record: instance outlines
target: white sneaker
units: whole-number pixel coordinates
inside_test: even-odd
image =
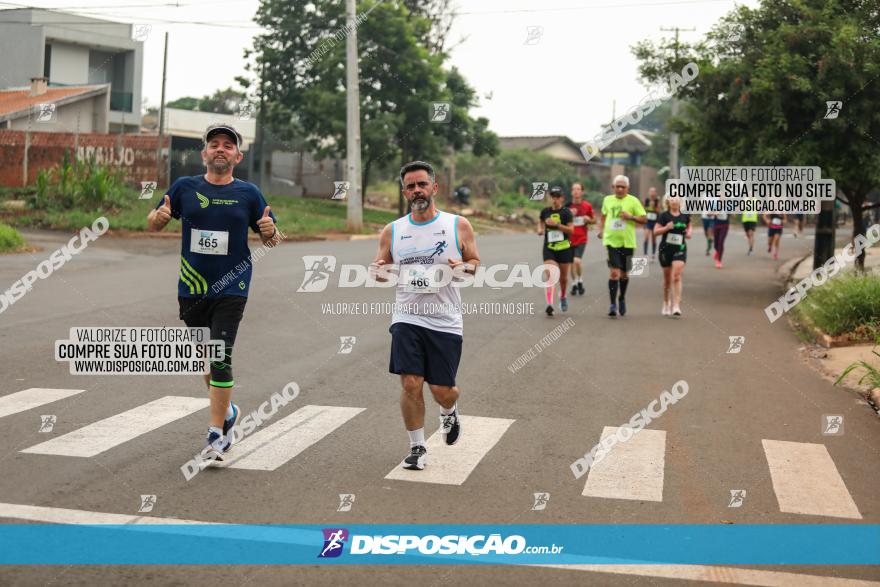
[[[665,302],[662,307],[661,314],[662,315],[666,316],[671,315],[671,303],[669,302]]]
[[[674,305],[672,308],[672,315],[675,316],[681,316],[682,314],[680,307],[678,305]]]

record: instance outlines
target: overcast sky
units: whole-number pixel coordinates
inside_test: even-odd
[[[565,134],[575,140],[589,140],[610,119],[614,100],[619,114],[638,104],[647,92],[637,78],[637,64],[629,48],[642,39],[657,39],[672,33],[660,31],[661,27],[695,28],[695,32],[681,32],[683,40],[694,40],[706,34],[718,19],[739,4],[756,5],[758,0],[489,0],[456,0],[460,15],[449,40],[455,47],[450,58],[481,96],[481,107],[474,113],[489,118],[491,129],[502,136]],[[163,39],[165,31],[170,33],[167,92],[168,101],[186,95],[200,96],[234,84],[234,77],[244,74],[242,53],[260,29],[251,21],[259,4],[258,0],[120,0],[86,0],[74,9],[72,0],[30,0],[30,5],[69,10],[80,14],[133,23],[149,23],[153,27],[144,45],[144,97],[150,105],[157,105],[160,99]],[[527,44],[529,27],[541,27],[540,34]],[[194,22],[213,23],[224,26],[198,25]],[[0,1],[0,7],[13,7]]]

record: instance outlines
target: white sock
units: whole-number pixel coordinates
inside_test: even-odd
[[[578,277],[577,282],[578,284],[582,284],[583,282],[582,278],[580,277]]]
[[[222,428],[215,427],[210,425],[209,430],[209,434],[213,432],[215,432],[222,437],[223,433]]]
[[[425,446],[424,428],[417,429],[419,430],[407,431],[410,439],[410,446],[411,448],[418,445]]]
[[[233,417],[234,413],[233,407],[232,406],[232,402],[230,401],[225,414],[225,419],[229,419]]]
[[[440,407],[440,414],[444,416],[452,414],[456,409],[457,407],[457,401],[456,404],[454,404],[452,408],[448,408],[448,409],[441,406]]]

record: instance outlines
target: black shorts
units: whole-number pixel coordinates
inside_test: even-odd
[[[454,386],[461,355],[463,339],[460,335],[438,331],[408,323],[398,322],[391,325],[389,331],[392,335],[392,339],[389,372],[396,374],[405,374],[420,375],[430,384],[445,386]]]
[[[671,245],[667,246],[661,246],[658,257],[659,263],[661,267],[670,267],[674,261],[686,262],[686,249],[682,250],[680,246],[676,245]]]
[[[771,237],[775,235],[781,235],[784,229],[780,228],[768,228],[768,237]]]
[[[632,262],[632,257],[634,253],[634,248],[616,247],[606,246],[608,254],[608,259],[607,263],[609,268],[616,268],[628,273],[630,271]]]
[[[743,221],[742,223],[743,227],[746,232],[751,231],[755,231],[756,225],[757,223],[754,221]]]
[[[231,366],[231,356],[239,325],[242,319],[247,298],[243,296],[225,296],[217,298],[195,298],[179,297],[179,318],[185,322],[187,327],[205,327],[210,328],[210,340],[223,340],[225,344],[224,361],[211,361],[210,365],[211,379],[210,384],[216,387],[231,388],[234,384]]]
[[[543,260],[545,261],[550,260],[555,261],[560,264],[569,264],[573,262],[574,252],[573,246],[563,250],[557,250],[549,249],[546,245],[543,248]]]
[[[574,258],[583,258],[584,252],[585,251],[586,243],[582,243],[577,245],[572,245],[573,255]]]

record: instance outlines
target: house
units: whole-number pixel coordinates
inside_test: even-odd
[[[32,78],[41,76],[48,79],[49,91],[67,87],[98,86],[109,83],[109,97],[108,130],[112,133],[138,133],[141,121],[143,42],[132,37],[143,37],[147,29],[126,23],[119,23],[56,11],[23,8],[0,11],[0,54],[16,57],[0,61],[0,89],[27,87]]]
[[[600,159],[607,164],[617,164],[635,167],[642,165],[644,154],[652,147],[652,139],[656,133],[648,130],[638,129],[629,129],[619,135],[610,143],[600,150]]]
[[[564,162],[570,165],[577,176],[594,180],[599,185],[604,186],[610,184],[611,168],[606,163],[595,160],[586,161],[578,144],[566,136],[560,135],[550,136],[529,136],[499,137],[499,146],[501,150],[526,149],[545,154]]]
[[[0,129],[51,132],[90,133],[106,133],[108,129],[108,121],[110,98],[110,84],[57,87],[48,87],[46,77],[37,77],[32,80],[30,87],[0,90]]]

